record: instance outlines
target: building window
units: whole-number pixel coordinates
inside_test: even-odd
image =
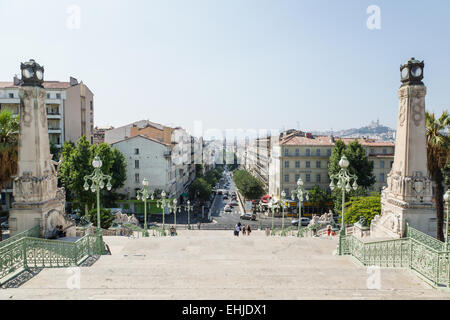
[[[51,98],[50,93],[47,93],[46,97],[47,95],[47,99],[50,99]]]
[[[385,167],[385,162],[384,161],[380,161],[380,168],[384,169]]]
[[[322,175],[318,174],[316,176],[316,182],[319,183],[321,182],[321,176]]]
[[[289,151],[286,147],[284,150],[284,155],[287,156],[289,155]]]
[[[300,161],[296,161],[295,164],[295,168],[300,168]]]
[[[393,166],[394,161],[391,161],[390,164],[390,168],[394,167]]]
[[[373,154],[371,155],[375,154],[375,153],[374,149],[370,149],[370,154]]]
[[[310,168],[310,161],[306,161],[306,168]]]
[[[285,168],[289,168],[289,161],[285,161]]]
[[[297,182],[299,180],[300,176],[300,174],[296,174],[295,177],[295,182]]]
[[[320,149],[316,149],[316,156],[320,156]]]
[[[284,179],[285,182],[289,182],[289,174],[285,174]]]
[[[310,174],[306,174],[306,182],[310,182]]]
[[[135,148],[134,150],[134,154],[137,155],[139,154],[139,148]]]
[[[140,183],[139,173],[136,173],[135,176],[135,183]]]
[[[56,93],[56,97],[57,99],[61,99],[61,94],[60,93]]]
[[[90,111],[93,111],[93,101],[90,101]]]
[[[321,168],[321,161],[316,161],[316,168]]]
[[[385,147],[383,150],[383,154],[387,154],[387,149]]]
[[[310,149],[306,149],[306,156],[310,156]]]
[[[299,150],[300,149],[296,149],[295,151],[295,155],[298,156],[300,155]]]
[[[135,160],[135,169],[139,169],[139,160]]]
[[[331,149],[327,149],[327,156],[331,156],[332,150]]]
[[[14,98],[14,93],[9,93],[9,98]]]
[[[385,177],[384,173],[381,173],[380,176],[380,182],[383,183],[385,182]]]

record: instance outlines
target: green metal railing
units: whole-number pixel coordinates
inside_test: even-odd
[[[6,239],[0,242],[0,248],[5,246],[15,241],[25,237],[39,237],[40,235],[40,225],[36,225],[36,226],[32,228],[20,233]]]
[[[351,255],[361,262],[364,266],[395,267],[412,269],[425,279],[437,287],[446,287],[450,288],[450,251],[446,251],[444,243],[413,228],[407,226],[407,237],[399,239],[371,242],[364,242],[352,235],[347,235],[342,238],[342,251],[344,255]]]
[[[4,244],[0,247],[0,284],[8,280],[20,272],[29,268],[48,268],[76,266],[80,264],[87,258],[92,255],[100,255],[105,254],[105,249],[103,241],[96,236],[90,235],[86,235],[74,242],[70,242],[54,240],[50,240],[27,236],[28,235],[36,235],[36,227],[29,230],[9,239],[8,243]],[[37,226],[38,231],[40,226]]]

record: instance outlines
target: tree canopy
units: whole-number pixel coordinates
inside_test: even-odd
[[[374,195],[363,197],[352,197],[349,202],[346,203],[345,220],[345,224],[353,224],[359,221],[360,217],[364,217],[367,221],[367,225],[370,226],[371,222],[375,216],[381,214],[381,198],[380,194],[376,194],[378,195]]]
[[[84,187],[84,177],[93,173],[92,160],[97,154],[102,161],[102,165],[101,169],[102,173],[112,176],[112,190],[109,192],[103,189],[102,193],[109,199],[113,196],[114,190],[123,186],[126,178],[126,161],[124,156],[120,151],[115,148],[113,149],[106,143],[91,146],[84,135],[77,140],[77,144],[70,142],[65,142],[62,149],[63,159],[59,172],[61,183],[66,189],[69,199],[76,199],[87,208],[87,206],[95,204],[96,195],[89,190],[85,192]]]
[[[11,180],[11,176],[15,175],[17,171],[18,151],[18,142],[19,122],[18,117],[15,117],[9,110],[0,111],[0,189],[9,184]]]
[[[261,181],[253,176],[248,172],[244,170],[236,170],[233,175],[234,183],[235,181],[236,186],[241,194],[243,195],[245,199],[257,199],[261,197],[264,193],[264,187]]]
[[[339,162],[342,156],[345,155],[349,161],[349,165],[348,169],[351,174],[355,174],[357,178],[358,189],[346,192],[345,197],[347,202],[350,197],[367,195],[367,189],[372,186],[376,180],[373,171],[373,162],[369,160],[364,149],[360,143],[356,140],[353,141],[346,146],[342,140],[337,140],[333,149],[329,165],[329,175],[337,174],[341,169]],[[342,204],[342,190],[335,188],[332,193],[332,197],[335,203],[334,208],[335,212],[337,213],[341,211]]]
[[[444,174],[443,170],[448,162],[450,157],[450,138],[443,132],[450,127],[450,118],[447,110],[446,109],[438,119],[434,113],[426,112],[426,127],[427,149],[427,162],[429,174],[435,185],[433,189],[437,215],[437,238],[442,241],[444,241],[443,225],[444,221],[444,205],[443,201],[444,185]]]
[[[212,190],[212,188],[210,184],[203,178],[196,178],[189,188],[189,196],[192,200],[193,199],[198,195],[198,196],[202,201],[206,201],[209,197]]]

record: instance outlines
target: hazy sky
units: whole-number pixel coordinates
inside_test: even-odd
[[[0,0],[0,80],[8,81],[19,71],[20,62],[33,58],[46,67],[45,79],[67,81],[70,75],[84,81],[95,94],[95,124],[119,126],[136,120],[145,119],[169,125],[180,125],[191,131],[195,120],[203,121],[203,128],[298,128],[305,130],[335,130],[362,126],[378,118],[382,124],[395,128],[397,115],[397,90],[400,85],[399,66],[413,56],[425,61],[425,83],[428,88],[427,109],[440,113],[450,105],[450,1],[374,0],[310,0],[240,0],[76,1],[48,1]],[[381,10],[381,29],[369,30],[366,23],[369,16],[366,12],[369,5],[377,5]],[[81,9],[78,29],[76,8]]]

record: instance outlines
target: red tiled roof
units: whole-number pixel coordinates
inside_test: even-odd
[[[279,145],[291,145],[296,146],[294,145],[317,146],[334,146],[334,142],[331,141],[331,137],[327,136],[313,136],[312,138],[308,138],[303,136],[295,136],[289,135],[289,136],[282,138]],[[336,138],[335,136],[334,141],[341,140],[346,144],[348,144],[355,140],[356,140],[363,146],[380,146],[393,147],[396,145],[392,142],[382,141],[377,141],[373,139],[351,138]]]

